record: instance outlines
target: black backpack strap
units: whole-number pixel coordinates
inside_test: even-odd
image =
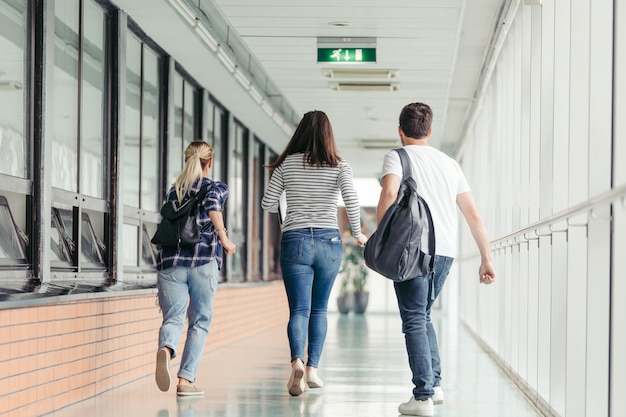
[[[422,273],[424,277],[426,277],[434,273],[434,261],[436,253],[435,240],[435,235],[434,226],[430,209],[426,201],[418,194],[419,198],[421,199],[426,210],[429,228],[428,239],[428,253],[424,253],[424,260]],[[412,172],[410,162],[407,151],[403,148],[397,148],[396,151],[399,155],[401,164],[403,169],[403,179],[405,178],[412,177]],[[427,264],[429,268],[425,268]]]
[[[412,173],[410,163],[407,152],[404,148],[397,148],[396,151],[399,155],[403,171],[403,179],[408,178],[412,176]]]

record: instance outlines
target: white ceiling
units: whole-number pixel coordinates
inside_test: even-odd
[[[500,0],[316,0],[214,0],[224,15],[299,115],[314,108],[329,114],[341,155],[351,163],[357,177],[377,177],[385,149],[365,149],[359,140],[392,140],[399,146],[397,130],[399,112],[406,103],[420,101],[430,104],[435,115],[432,145],[452,154],[461,135],[468,107],[476,89],[485,51],[493,31]],[[317,37],[376,37],[377,63],[353,65],[349,68],[397,69],[398,90],[384,92],[336,91],[328,87],[332,81],[323,74],[323,69],[338,67],[342,64],[316,63]],[[331,26],[333,22],[349,23],[344,27]]]
[[[479,79],[485,54],[492,35],[502,0],[315,0],[186,0],[194,12],[203,11],[216,32],[228,34],[229,40],[219,39],[236,50],[247,46],[251,60],[260,62],[261,69],[277,87],[282,105],[293,108],[296,123],[304,112],[315,109],[325,111],[331,120],[340,153],[352,166],[356,177],[378,178],[383,155],[395,145],[399,145],[397,130],[399,112],[405,104],[418,101],[428,103],[434,110],[434,133],[430,144],[452,155],[460,138]],[[118,0],[117,4],[150,36],[243,122],[278,152],[282,150],[290,137],[276,125],[215,57],[215,53],[199,40],[198,35],[174,8],[175,0]],[[397,69],[398,90],[381,92],[334,91],[323,70],[334,66],[317,62],[317,37],[376,37],[377,59],[376,64],[358,64],[358,68]],[[364,149],[362,140],[392,140],[385,149]],[[258,73],[256,65],[252,71],[250,61],[237,63],[239,67]],[[343,27],[331,26],[333,22],[349,23]]]

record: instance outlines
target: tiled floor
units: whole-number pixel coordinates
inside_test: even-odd
[[[100,416],[115,417],[136,416],[177,417],[291,417],[398,416],[397,405],[409,399],[412,389],[400,321],[397,314],[340,315],[332,313],[329,317],[328,335],[319,371],[326,384],[324,388],[306,391],[301,397],[290,397],[285,387],[290,373],[288,347],[285,327],[276,327],[209,353],[203,359],[197,382],[207,392],[202,399],[176,399],[174,388],[166,393],[160,392],[150,376],[49,415],[56,417]],[[436,316],[434,320],[440,339],[443,367],[442,385],[446,399],[445,404],[435,407],[435,417],[535,417],[540,416],[489,357],[457,322]]]

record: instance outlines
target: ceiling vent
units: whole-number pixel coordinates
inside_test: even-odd
[[[355,79],[370,79],[374,80],[389,79],[393,79],[397,77],[398,71],[397,69],[353,69],[355,68],[345,69],[328,68],[326,69],[322,69],[324,76],[334,79],[344,78]]]
[[[398,91],[398,83],[390,82],[345,82],[333,82],[329,83],[330,88],[337,91],[363,91],[367,92],[386,91]]]
[[[387,139],[389,138],[381,139],[377,139],[372,138],[368,139],[358,139],[357,141],[363,149],[374,149],[379,150],[384,149],[389,150],[397,147],[401,145],[399,138],[393,139]]]

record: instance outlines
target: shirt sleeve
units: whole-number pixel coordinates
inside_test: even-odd
[[[402,166],[398,152],[394,150],[392,150],[385,155],[383,163],[381,179],[388,174],[392,174],[398,176],[401,180],[403,177],[403,173]]]
[[[457,195],[467,192],[471,191],[471,188],[459,164],[455,161],[455,165],[458,172],[458,180]]]
[[[261,202],[261,207],[265,210],[274,213],[278,212],[279,203],[280,197],[284,189],[283,174],[282,163],[280,166],[276,167],[273,171],[268,185]]]
[[[338,179],[338,185],[343,199],[350,224],[352,236],[357,237],[361,235],[361,230],[360,207],[357,193],[354,186],[352,169],[347,162],[342,162],[340,165],[340,169]]]
[[[209,185],[208,191],[203,202],[203,204],[207,212],[212,211],[223,211],[225,202],[228,196],[228,186],[224,183],[219,181],[215,181]]]

